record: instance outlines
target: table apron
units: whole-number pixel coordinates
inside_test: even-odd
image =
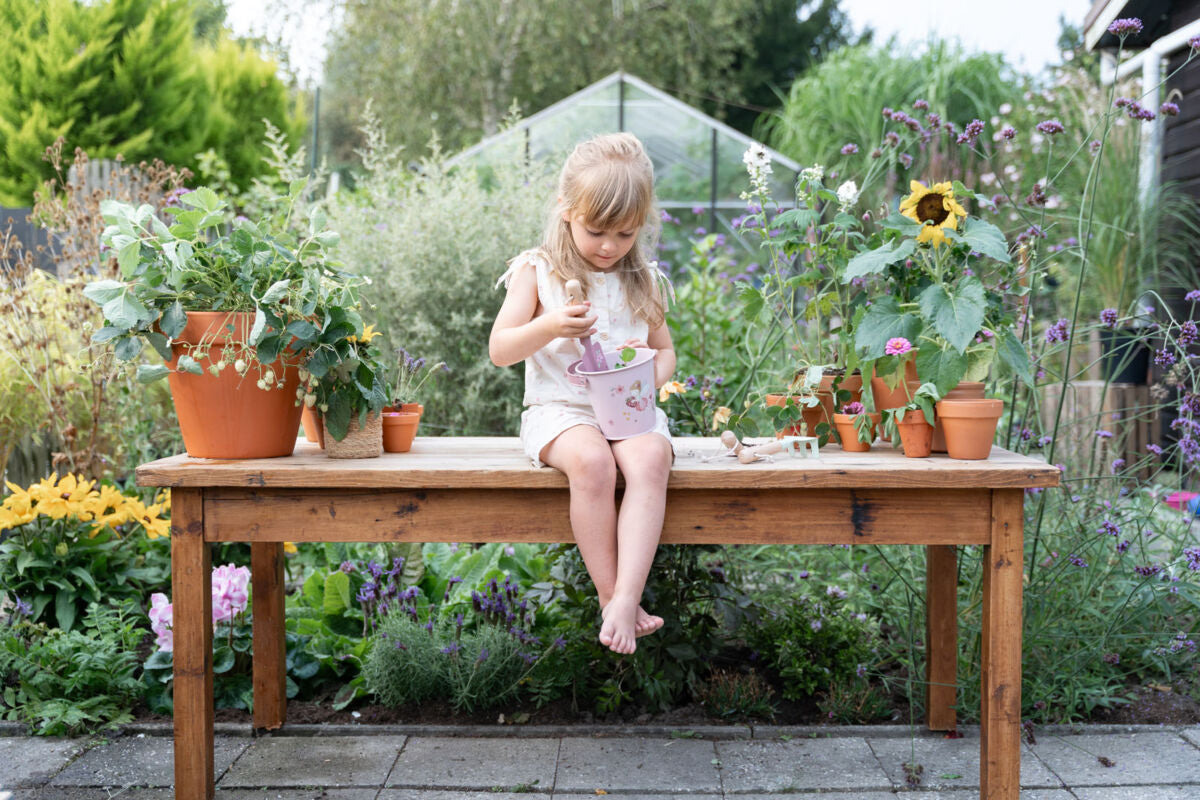
[[[385,542],[572,542],[567,488],[342,489],[324,488],[288,489],[217,487],[203,489],[204,540],[256,542],[374,541]],[[712,489],[699,490],[669,489],[661,543],[668,544],[895,544],[952,545],[990,543],[992,489]]]

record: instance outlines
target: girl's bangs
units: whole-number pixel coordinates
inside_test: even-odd
[[[587,225],[603,230],[619,230],[639,227],[645,223],[652,200],[652,187],[643,186],[633,171],[618,163],[592,170],[581,179],[579,212]]]

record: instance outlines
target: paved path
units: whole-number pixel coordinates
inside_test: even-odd
[[[603,794],[652,800],[684,795],[693,800],[795,798],[818,795],[821,800],[972,800],[978,797],[978,728],[965,728],[963,738],[951,739],[901,726],[839,727],[716,726],[687,728],[587,726],[346,726],[292,725],[277,733],[253,738],[245,725],[217,725],[215,768],[218,800],[578,800]],[[1037,729],[1035,744],[1025,744],[1022,761],[1022,800],[1200,800],[1200,727],[1130,726],[1080,726]],[[173,777],[171,729],[161,725],[132,726],[109,738],[52,739],[21,736],[18,726],[0,723],[0,800],[170,800]],[[920,782],[915,788],[906,784],[905,763],[920,765]]]

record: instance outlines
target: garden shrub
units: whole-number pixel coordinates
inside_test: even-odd
[[[369,114],[364,125],[370,143],[363,155],[365,171],[353,192],[343,192],[330,201],[330,224],[342,234],[339,251],[348,269],[371,278],[372,317],[391,349],[400,347],[430,363],[445,361],[451,371],[425,389],[423,429],[461,435],[515,435],[519,423],[523,385],[523,367],[497,369],[486,355],[490,330],[505,293],[494,286],[509,259],[541,242],[547,205],[554,191],[547,169],[540,163],[496,165],[486,186],[473,167],[446,168],[436,145],[414,173],[386,143]]]
[[[99,728],[114,728],[132,720],[131,709],[143,692],[136,674],[138,663],[136,650],[146,631],[136,624],[136,607],[128,603],[105,605],[89,603],[80,627],[68,632],[21,620],[0,631],[0,712],[5,720],[26,722],[36,735],[70,736]]]

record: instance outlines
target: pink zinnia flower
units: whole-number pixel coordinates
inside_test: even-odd
[[[855,415],[863,413],[865,409],[864,405],[860,402],[853,402],[845,403],[842,408],[842,414]]]
[[[888,340],[885,346],[885,355],[901,355],[914,349],[912,345],[905,337],[896,337]]]

